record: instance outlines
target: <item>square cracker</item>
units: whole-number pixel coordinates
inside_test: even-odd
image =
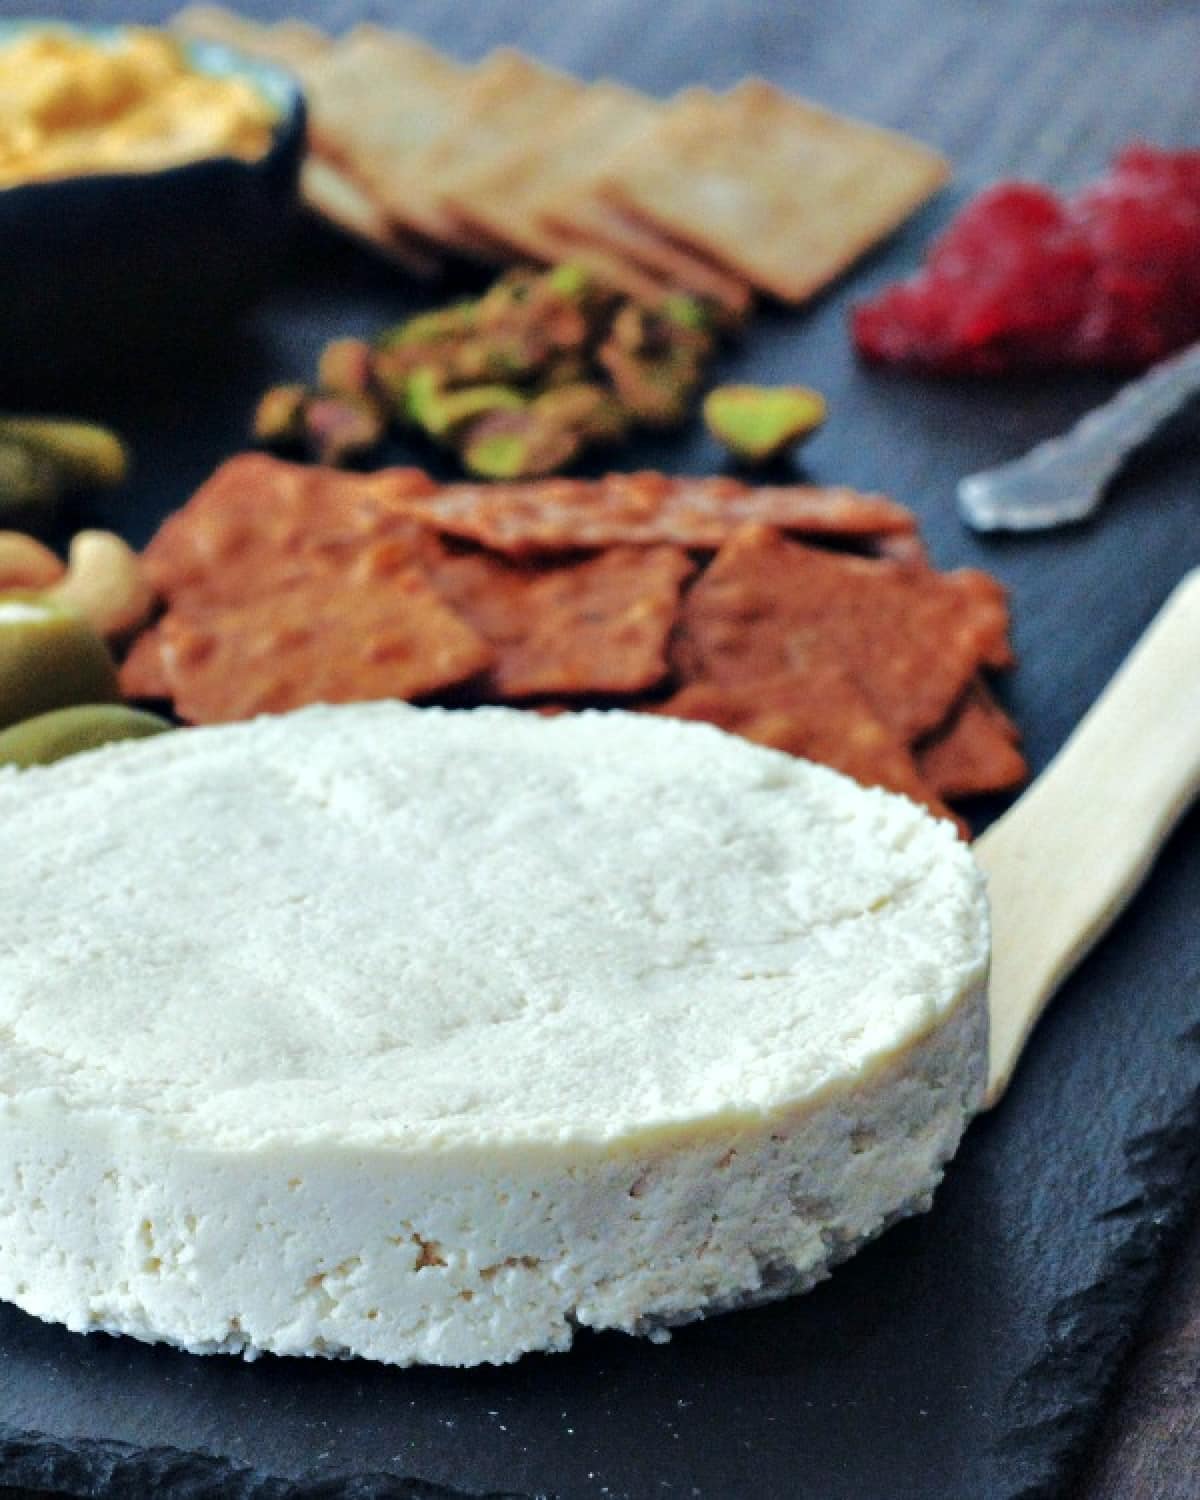
[[[360,184],[342,168],[316,154],[310,154],[302,164],[300,179],[301,196],[308,208],[350,236],[366,244],[415,276],[425,279],[433,278],[439,271],[440,263],[432,247],[425,241],[397,227],[383,212]]]
[[[811,536],[864,537],[911,531],[915,524],[911,511],[882,496],[861,494],[845,488],[807,486],[751,487],[731,478],[675,478],[653,473],[611,474],[599,480],[552,479],[529,483],[452,484],[402,502],[408,514],[441,532],[467,539],[513,557],[614,546],[667,544],[711,550],[722,546],[741,525],[755,521]]]
[[[433,567],[430,576],[442,595],[493,647],[497,655],[488,684],[497,697],[515,699],[549,696],[620,695],[651,690],[668,675],[667,648],[682,586],[696,567],[681,549],[662,546],[647,548],[618,547],[588,561],[550,568],[517,567],[484,555],[454,556]]]
[[[435,200],[444,220],[457,226],[458,237],[502,251],[504,242],[470,227],[456,217],[452,207],[458,187],[489,171],[505,167],[537,151],[545,134],[559,118],[572,113],[587,90],[584,83],[504,47],[490,54],[473,72],[462,91],[459,110],[448,128],[413,158],[409,166]]]
[[[827,284],[859,256],[893,230],[944,183],[949,169],[939,154],[900,135],[837,115],[787,95],[761,80],[749,80],[716,99],[699,94],[680,101],[652,131],[607,164],[599,189],[627,212],[708,255],[755,286],[787,302],[799,303]]]
[[[697,682],[688,685],[652,711],[667,716],[706,722],[760,744],[823,764],[850,776],[865,786],[877,786],[908,796],[940,816],[953,817],[921,774],[903,738],[883,722],[866,695],[829,647],[812,640],[794,654],[788,673],[748,683]]]
[[[305,22],[292,20],[266,25],[255,22],[217,5],[197,4],[184,7],[170,21],[170,28],[177,35],[189,41],[213,42],[230,47],[249,56],[258,57],[290,69],[303,79],[310,65],[330,49],[332,41],[326,34]]]
[[[667,104],[605,82],[588,91],[598,99],[592,115],[579,126],[581,132],[552,145],[556,165],[539,175],[537,200],[527,204],[538,220],[541,234],[556,246],[556,259],[575,258],[599,250],[664,281],[668,285],[711,299],[737,320],[750,310],[751,292],[748,284],[690,247],[668,239],[658,228],[631,218],[596,193],[608,164],[625,152],[636,154],[642,142],[651,137],[664,117],[689,99],[714,96],[707,89],[688,89]]]
[[[672,287],[713,302],[735,322],[745,319],[752,311],[753,293],[748,283],[698,253],[694,248],[679,244],[648,223],[628,216],[616,205],[590,193],[585,189],[549,202],[540,209],[541,222],[558,247],[558,258],[575,260],[592,248],[601,250],[663,280]]]
[[[710,680],[732,686],[789,672],[809,661],[814,641],[833,652],[860,687],[883,722],[909,744],[942,724],[979,669],[1006,641],[1003,593],[980,595],[979,575],[968,569],[945,575],[892,561],[836,554],[795,543],[769,527],[745,527],[727,544],[685,598],[673,656],[684,680]]]
[[[178,714],[192,723],[232,722],[264,713],[280,713],[312,703],[421,698],[458,685],[483,672],[492,663],[492,650],[478,633],[447,605],[420,568],[391,552],[387,543],[376,543],[336,568],[300,575],[286,589],[264,592],[245,602],[171,609],[159,626],[162,667]]]
[[[420,160],[458,125],[465,109],[474,73],[413,37],[365,24],[355,28],[307,70],[311,139],[317,152],[343,167],[391,223],[452,249],[472,250],[473,242],[460,234],[439,207],[437,185],[425,177]]]
[[[593,274],[599,282],[627,297],[651,307],[657,307],[673,289],[667,281],[640,265],[600,245],[580,244],[562,248],[561,258]]]
[[[522,128],[517,149],[505,149],[500,141],[495,159],[458,169],[445,196],[449,211],[479,232],[507,244],[517,254],[548,262],[563,258],[563,240],[539,220],[542,204],[593,170],[657,117],[658,109],[652,99],[606,80],[573,93],[552,89],[557,107],[541,119],[534,139]],[[544,87],[540,69],[534,69],[539,89]]]
[[[307,204],[342,229],[380,249],[415,274],[429,276],[436,267],[426,235],[450,248],[471,250],[472,244],[459,245],[452,225],[437,210],[435,200],[419,182],[403,177],[410,151],[423,147],[457,115],[468,72],[417,40],[365,24],[335,43],[308,23],[292,21],[261,25],[212,5],[185,7],[170,23],[186,39],[217,41],[290,68],[306,85],[311,150],[302,170],[301,191]]]

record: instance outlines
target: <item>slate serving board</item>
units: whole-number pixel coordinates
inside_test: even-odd
[[[101,1336],[82,1339],[0,1307],[0,1482],[83,1496],[412,1497],[440,1495],[761,1497],[765,1500],[986,1500],[1057,1493],[1084,1443],[1172,1236],[1200,1189],[1200,819],[1181,828],[1130,911],[1068,986],[1041,1027],[1003,1107],[973,1126],[930,1215],[897,1227],[808,1297],[680,1330],[668,1345],[584,1334],[569,1356],[532,1357],[501,1371],[390,1370],[357,1363],[198,1358]],[[1188,142],[1200,24],[1191,4],[1028,4],[1019,8],[858,0],[834,7],[676,0],[600,0],[503,6],[414,0],[411,4],[306,7],[335,30],[365,15],[402,23],[465,58],[506,40],[587,76],[608,72],[659,93],[699,80],[718,86],[755,71],[822,101],[911,131],[948,150],[967,184],[1018,171],[1065,183],[1080,179],[1130,136]],[[1012,590],[1020,665],[1006,691],[1036,769],[1045,765],[1184,571],[1200,559],[1200,433],[1185,421],[1134,466],[1094,524],[1045,536],[985,543],[961,529],[951,504],[955,479],[1054,432],[1113,389],[1105,379],[1044,379],[987,386],[943,385],[858,370],[843,332],[848,301],[907,267],[960,198],[956,189],[807,313],[766,312],[721,372],[738,378],[811,381],[829,394],[832,420],[803,456],[810,477],[884,489],[916,507],[940,565],[977,564],[996,572]],[[119,369],[90,404],[129,433],[140,461],[129,490],[88,521],[116,526],[139,544],[241,440],[253,396],[272,380],[305,376],[327,336],[373,329],[424,304],[421,292],[322,231],[303,231],[277,292],[242,329],[150,386]],[[719,454],[696,429],[630,449],[625,464],[700,473],[720,466]],[[165,5],[88,4],[87,19],[159,19]],[[429,457],[396,445],[397,462]]]

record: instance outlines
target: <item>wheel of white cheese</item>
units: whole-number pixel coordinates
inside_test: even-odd
[[[498,708],[454,712],[375,704],[321,709],[108,747],[43,769],[0,772],[0,1297],[72,1329],[120,1332],[193,1350],[357,1355],[390,1362],[465,1365],[569,1346],[576,1326],[643,1331],[802,1289],[899,1216],[924,1208],[982,1092],[988,923],[980,877],[954,831],[907,801],[699,725],[619,713],[541,717]]]

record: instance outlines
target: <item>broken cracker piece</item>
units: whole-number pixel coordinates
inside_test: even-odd
[[[171,698],[171,688],[162,654],[162,634],[157,624],[144,631],[135,639],[118,671],[120,690],[123,697],[132,699],[165,700]]]
[[[830,648],[815,640],[796,650],[787,673],[747,683],[698,682],[689,684],[651,712],[673,717],[703,721],[761,744],[824,764],[853,778],[866,786],[876,786],[908,796],[942,817],[954,817],[922,776],[902,737],[882,721],[866,695]]]
[[[891,561],[835,554],[789,540],[776,529],[756,525],[737,532],[685,598],[673,654],[684,680],[706,680],[732,685],[776,676],[808,661],[815,641],[832,651],[862,689],[884,723],[909,744],[941,725],[984,661],[997,653],[997,598],[989,589],[983,609],[974,605],[978,583],[969,570],[944,575]]]
[[[752,487],[730,478],[675,478],[649,472],[611,475],[595,481],[557,479],[525,484],[449,485],[404,503],[409,514],[444,533],[461,537],[514,557],[627,544],[648,545],[664,543],[700,549],[718,549],[745,523],[757,521],[803,535],[853,538],[908,532],[916,526],[911,511],[881,496],[862,494],[845,488],[808,486]]]
[[[177,712],[193,724],[229,722],[321,702],[336,703],[385,698],[415,699],[452,688],[480,674],[492,664],[493,652],[481,636],[446,604],[421,571],[383,544],[374,544],[348,567],[297,577],[285,591],[266,592],[249,602],[170,610],[161,623],[162,657]]]
[[[995,701],[981,679],[974,680],[944,725],[917,747],[914,755],[923,778],[944,798],[958,798],[1008,791],[1028,780],[1028,765],[1018,747],[1020,736],[1016,726]]]
[[[667,646],[683,585],[695,570],[695,563],[678,547],[617,547],[589,561],[551,568],[518,567],[484,555],[452,556],[431,569],[432,580],[443,596],[497,651],[489,681],[499,698],[623,695],[648,691],[658,686],[668,673]]]

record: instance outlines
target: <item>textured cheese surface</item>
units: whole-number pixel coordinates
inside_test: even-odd
[[[449,712],[370,704],[151,739],[0,779],[0,1091],[7,1096],[53,1087],[72,1105],[144,1112],[166,1130],[224,1147],[252,1147],[281,1138],[429,1147],[617,1141],[631,1134],[792,1106],[838,1080],[858,1076],[927,1029],[978,979],[985,959],[979,887],[967,849],[910,803],[702,727],[634,715],[532,716],[504,710]]]
[[[898,1217],[924,1208],[982,1093],[986,1056],[987,921],[980,880],[964,846],[915,805],[698,725],[616,714],[540,718],[497,709],[450,713],[379,704],[298,714],[107,747],[48,768],[0,773],[0,1297],[79,1332],[106,1329],[202,1352],[356,1355],[401,1364],[507,1362],[532,1349],[566,1349],[580,1326],[643,1332],[805,1288]]]

